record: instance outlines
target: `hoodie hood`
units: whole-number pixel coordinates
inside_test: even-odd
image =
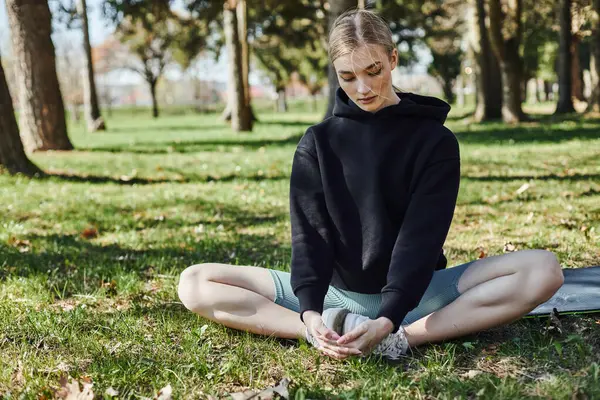
[[[401,100],[398,104],[385,107],[374,113],[363,110],[357,104],[353,102],[341,88],[337,88],[333,116],[353,119],[378,118],[392,116],[404,116],[428,118],[436,120],[443,124],[450,109],[450,105],[444,101],[434,97],[418,95],[411,93],[396,92],[396,94]]]

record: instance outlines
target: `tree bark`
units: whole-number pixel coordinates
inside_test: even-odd
[[[279,88],[277,91],[278,98],[277,99],[277,112],[282,113],[284,113],[288,111],[287,98],[285,88]]]
[[[152,112],[153,118],[158,118],[159,116],[159,111],[157,99],[156,94],[156,88],[157,82],[156,80],[152,80],[148,82],[150,88],[152,101]]]
[[[236,8],[238,23],[238,35],[240,39],[241,48],[242,70],[245,106],[250,114],[250,120],[249,125],[251,131],[253,126],[253,122],[257,120],[255,116],[252,108],[249,79],[250,59],[250,49],[248,43],[248,36],[247,21],[248,17],[247,4],[246,0],[239,0]]]
[[[57,77],[54,45],[51,40],[51,17],[47,0],[6,0],[8,14],[14,52],[18,63],[17,67],[20,107],[20,120],[21,136],[25,149],[29,151],[58,150],[70,150],[74,148],[68,139],[64,105]]]
[[[572,65],[572,60],[571,45],[572,41],[571,22],[571,0],[560,0],[559,5],[560,36],[559,41],[558,70],[559,96],[556,109],[555,114],[573,113],[575,111],[572,100],[572,73],[571,69]]]
[[[82,24],[83,42],[85,57],[84,62],[83,83],[84,107],[86,118],[88,131],[92,132],[106,130],[106,126],[104,121],[101,116],[96,88],[91,46],[89,34],[89,24],[87,10],[87,0],[78,0],[77,4],[78,8],[78,12],[81,17]]]
[[[489,27],[488,31],[491,47],[499,62],[503,85],[502,115],[504,122],[513,123],[525,120],[526,116],[522,110],[521,69],[522,61],[519,54],[519,49],[522,33],[522,0],[514,0],[508,3],[508,9],[509,15],[504,12],[500,0],[489,0]]]
[[[229,72],[230,84],[233,84],[233,88],[230,92],[233,97],[231,101],[231,123],[233,131],[251,131],[251,118],[249,109],[246,105],[244,93],[244,85],[242,73],[242,61],[241,46],[238,33],[238,24],[236,12],[236,0],[229,0],[224,3],[224,27],[229,60]]]
[[[0,167],[6,168],[9,173],[22,173],[28,175],[32,175],[42,172],[28,158],[25,153],[21,140],[12,102],[1,61],[0,62],[0,157]]]
[[[572,79],[572,97],[580,101],[586,101],[584,94],[583,68],[581,68],[580,57],[580,46],[581,40],[578,35],[574,34],[572,36],[571,49],[571,53],[572,61],[571,65]]]
[[[473,47],[476,63],[476,108],[474,116],[475,122],[497,120],[502,118],[502,84],[501,75],[497,59],[491,48],[486,26],[486,21],[485,0],[475,0],[475,11],[473,25],[475,40]]]
[[[328,14],[328,30],[330,30],[337,17],[350,8],[357,6],[357,0],[333,0],[329,2],[330,7]],[[324,119],[325,119],[333,115],[333,110],[335,103],[335,97],[336,91],[339,86],[338,78],[334,67],[330,61],[328,68],[328,84],[329,88],[328,105]]]
[[[453,90],[453,83],[451,78],[445,79],[439,79],[442,86],[445,99],[449,104],[454,104],[457,98],[456,97]],[[465,100],[463,84],[463,78],[459,75],[456,80],[458,100],[459,106],[462,101],[462,105],[464,105]]]
[[[591,96],[588,103],[587,112],[600,112],[600,0],[594,0],[593,5],[591,23],[592,23],[591,46],[591,58],[590,67],[592,90]]]

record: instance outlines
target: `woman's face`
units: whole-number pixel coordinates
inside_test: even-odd
[[[397,66],[398,53],[395,48],[390,57],[383,46],[377,45],[364,45],[359,47],[352,53],[338,58],[333,62],[340,86],[352,101],[365,111],[374,112],[382,108],[393,104],[397,104],[399,100],[393,91],[391,71]]]

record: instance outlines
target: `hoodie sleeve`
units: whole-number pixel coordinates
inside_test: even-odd
[[[291,265],[291,283],[294,293],[299,300],[300,308],[300,316],[302,320],[304,311],[312,310],[322,313],[324,300],[331,280],[333,269],[333,252],[331,246],[329,217],[327,212],[318,161],[316,157],[308,148],[299,146],[294,156],[290,184],[290,202],[292,254]]]
[[[382,301],[378,315],[389,318],[394,324],[394,332],[396,332],[407,313],[417,306],[431,280],[452,220],[459,188],[460,172],[459,145],[453,134],[442,139],[435,148],[427,163],[417,178],[417,184],[413,190],[405,216],[393,249],[386,284],[382,290]]]

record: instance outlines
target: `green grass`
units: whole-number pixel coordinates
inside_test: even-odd
[[[48,398],[64,372],[80,380],[89,377],[100,396],[110,387],[118,389],[120,398],[151,397],[161,388],[171,383],[176,398],[203,398],[270,386],[289,376],[292,398],[516,398],[600,398],[600,321],[597,315],[564,317],[560,331],[546,319],[529,319],[461,339],[417,349],[414,356],[396,365],[374,358],[338,362],[323,357],[304,343],[256,336],[224,328],[187,312],[177,300],[176,287],[179,272],[191,264],[209,261],[283,269],[289,268],[288,179],[294,147],[308,125],[319,120],[320,114],[295,111],[282,115],[263,113],[253,134],[234,134],[213,115],[168,115],[155,121],[142,114],[117,113],[108,122],[109,132],[89,134],[74,125],[69,132],[78,151],[38,153],[31,158],[53,177],[39,179],[0,175],[0,398]],[[497,124],[472,124],[461,117],[466,110],[456,110],[447,123],[459,136],[463,161],[461,192],[446,249],[452,265],[476,259],[482,251],[488,255],[501,254],[509,241],[518,249],[541,248],[553,250],[565,268],[600,264],[600,120],[573,118],[556,120],[546,115],[535,115],[533,121],[514,127]],[[97,238],[81,235],[88,228],[97,229]],[[516,193],[523,184],[530,184],[526,192]]]

